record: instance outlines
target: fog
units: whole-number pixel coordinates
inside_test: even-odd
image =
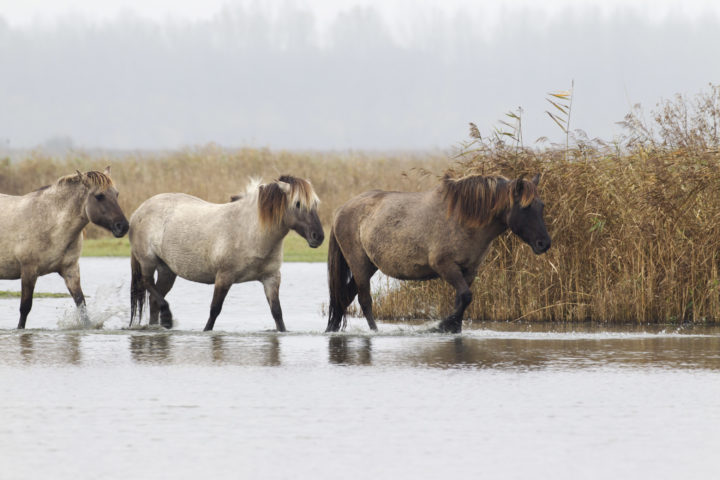
[[[84,148],[139,149],[175,148],[214,142],[227,147],[250,146],[296,149],[418,149],[451,147],[467,137],[467,123],[473,121],[487,135],[507,111],[522,106],[525,144],[543,135],[558,140],[563,134],[547,116],[547,92],[567,89],[575,81],[571,126],[608,140],[620,132],[616,124],[635,102],[651,109],[657,101],[681,93],[691,95],[720,80],[720,64],[715,56],[720,40],[720,19],[712,13],[694,19],[677,14],[651,20],[635,10],[616,9],[609,15],[593,8],[567,9],[548,17],[528,7],[500,12],[492,29],[483,20],[482,11],[423,9],[407,13],[401,31],[373,7],[348,7],[321,21],[313,9],[287,4],[273,11],[254,5],[226,7],[206,19],[146,19],[128,11],[101,21],[68,14],[50,21],[15,25],[0,17],[0,145],[4,148],[29,148],[58,141]]]

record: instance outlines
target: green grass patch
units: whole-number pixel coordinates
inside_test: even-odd
[[[283,247],[284,251],[284,262],[326,262],[328,253],[328,238],[317,248],[313,248],[309,247],[307,241],[292,230],[285,238]]]
[[[296,233],[291,231],[286,237],[284,241],[284,262],[325,262],[327,259],[327,238],[320,247],[314,249],[309,247],[306,240],[301,237]],[[84,240],[82,256],[87,257],[129,257],[130,253],[130,245],[127,236],[122,238],[111,238],[89,239]]]
[[[66,293],[54,293],[36,292],[33,294],[33,298],[67,298],[71,296]],[[21,291],[0,291],[0,299],[7,298],[21,298]]]
[[[113,238],[113,237],[94,239],[84,239],[83,246],[82,256],[87,257],[130,257],[130,246],[128,237],[126,236],[122,238]]]

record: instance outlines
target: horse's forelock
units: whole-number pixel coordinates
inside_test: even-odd
[[[250,194],[257,192],[259,217],[262,226],[267,227],[280,223],[289,205],[299,202],[304,209],[312,209],[317,207],[319,199],[309,181],[287,175],[283,175],[273,182],[263,185],[256,179],[252,179],[247,190]],[[283,182],[291,186],[287,193],[277,182]]]
[[[288,195],[288,201],[291,205],[299,201],[302,207],[302,208],[309,209],[315,208],[319,202],[319,199],[310,182],[302,178],[299,178],[288,175],[281,175],[277,181],[284,182],[290,185],[291,189]]]
[[[114,186],[112,179],[104,173],[97,171],[89,171],[82,175],[82,177],[78,174],[72,174],[59,178],[57,182],[59,184],[73,184],[82,182],[84,179],[92,187],[96,187],[103,191]]]
[[[517,190],[521,189],[519,200],[520,206],[524,208],[529,206],[538,195],[537,185],[531,181],[524,179],[518,179],[511,182],[509,188],[511,190],[509,197],[511,207],[515,199]]]

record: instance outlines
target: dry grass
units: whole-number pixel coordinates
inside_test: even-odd
[[[286,173],[310,179],[321,200],[319,214],[324,225],[329,226],[335,209],[354,195],[372,188],[414,190],[425,188],[433,181],[420,173],[425,170],[442,171],[449,163],[447,156],[440,153],[414,153],[380,154],[357,152],[340,152],[302,153],[253,149],[229,150],[210,145],[199,149],[190,149],[179,152],[109,155],[76,152],[61,158],[55,158],[32,152],[17,162],[4,161],[0,163],[0,193],[23,194],[55,181],[58,177],[76,171],[101,170],[107,165],[112,165],[112,177],[120,193],[121,206],[128,216],[146,199],[156,194],[166,192],[184,192],[215,202],[227,202],[231,195],[244,191],[250,177],[258,176],[270,180]],[[109,234],[91,224],[86,231],[90,238],[100,238]]]
[[[467,318],[478,320],[649,322],[717,322],[720,318],[720,279],[718,273],[720,249],[720,155],[716,152],[660,151],[650,152],[641,150],[625,155],[603,155],[598,150],[576,150],[573,158],[565,161],[563,152],[531,153],[505,156],[500,152],[486,153],[459,167],[469,171],[499,171],[511,177],[542,172],[540,192],[546,206],[546,222],[554,245],[545,255],[537,256],[515,236],[505,233],[493,245],[473,286],[474,299],[466,314]],[[441,317],[450,313],[454,296],[452,289],[440,281],[408,282],[378,297],[375,310],[379,318]]]
[[[574,145],[537,150],[523,148],[518,142],[506,147],[500,134],[485,144],[478,132],[454,169],[462,173],[502,174],[512,178],[542,172],[540,192],[546,204],[546,222],[554,244],[546,254],[538,257],[515,237],[507,233],[495,241],[473,286],[474,299],[465,316],[475,320],[578,321],[684,323],[715,323],[720,321],[720,204],[720,87],[711,85],[711,91],[690,101],[681,97],[661,103],[649,125],[637,108],[625,118],[626,135],[622,142],[610,145],[590,140],[581,133],[568,134]],[[77,169],[101,169],[107,164],[113,164],[113,177],[121,193],[121,205],[129,215],[144,199],[161,192],[182,191],[216,202],[228,201],[230,195],[242,191],[250,175],[270,179],[284,173],[310,178],[321,200],[320,216],[327,229],[335,209],[356,194],[373,188],[410,191],[431,188],[450,163],[444,154],[292,153],[253,149],[231,151],[209,146],[200,149],[164,154],[142,154],[110,158],[97,155],[76,154],[59,160],[32,154],[18,163],[0,162],[0,193],[26,193]],[[426,282],[401,282],[399,287],[376,294],[375,314],[380,318],[440,318],[450,313],[454,292],[440,281]],[[104,235],[96,226],[88,230],[91,237]]]

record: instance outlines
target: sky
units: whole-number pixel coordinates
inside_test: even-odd
[[[468,122],[475,122],[484,136],[490,134],[507,112],[522,107],[523,137],[529,145],[539,136],[559,141],[563,134],[547,115],[547,93],[575,86],[570,128],[583,130],[590,136],[611,140],[621,133],[617,123],[638,102],[649,112],[660,101],[678,93],[691,96],[720,81],[720,64],[712,53],[720,43],[720,1],[635,0],[574,1],[364,0],[270,1],[109,0],[99,1],[0,0],[0,149],[26,149],[42,145],[69,144],[79,148],[138,149],[180,148],[213,142],[228,147],[252,146],[279,149],[446,149],[467,138]]]

